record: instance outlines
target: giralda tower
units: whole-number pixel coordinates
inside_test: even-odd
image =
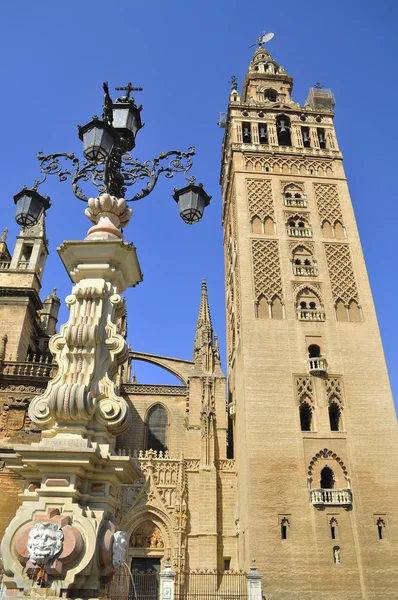
[[[229,402],[229,452],[236,458],[238,478],[238,502],[236,516],[239,567],[247,568],[253,556],[263,576],[264,595],[273,600],[396,599],[398,595],[398,445],[397,424],[375,310],[334,125],[334,98],[332,92],[316,84],[302,107],[290,98],[294,81],[259,42],[247,71],[241,95],[233,78],[228,110],[220,123],[225,127],[221,171],[226,283]]]

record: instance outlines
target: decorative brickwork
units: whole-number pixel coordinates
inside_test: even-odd
[[[340,298],[347,306],[352,299],[358,302],[358,295],[351,259],[349,247],[345,244],[324,244],[328,267],[332,291],[333,299],[335,304]]]
[[[295,377],[296,399],[298,404],[300,404],[304,401],[308,401],[312,405],[314,405],[314,392],[312,384],[311,378],[307,376],[303,377]]]
[[[341,385],[341,377],[329,377],[325,382],[325,386],[328,403],[337,402],[341,405],[343,405],[343,397]]]
[[[275,219],[274,214],[274,208],[272,190],[272,185],[270,180],[247,179],[246,182],[248,206],[250,218],[251,219],[255,216],[259,217],[262,221],[267,217],[271,218],[274,222]]]
[[[278,243],[277,241],[263,240],[252,240],[252,257],[254,280],[254,288],[256,301],[262,295],[266,298],[269,303],[276,294],[282,300],[283,295]]]
[[[332,184],[320,184],[314,183],[314,187],[318,210],[321,222],[328,221],[332,226],[337,220],[343,225],[343,218],[338,193],[337,186]]]
[[[266,156],[258,156],[252,155],[244,157],[246,170],[258,172],[267,172],[279,174],[294,175],[330,176],[333,176],[333,169],[331,161],[324,161],[288,158],[277,158]]]

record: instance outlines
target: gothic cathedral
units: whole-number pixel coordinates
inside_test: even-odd
[[[131,350],[115,377],[118,389],[129,404],[132,416],[129,428],[116,439],[119,455],[130,456],[140,477],[113,491],[119,527],[126,531],[129,542],[128,560],[133,568],[160,571],[169,557],[174,570],[212,569],[220,573],[249,568],[253,557],[262,576],[263,596],[266,600],[396,600],[398,585],[398,476],[393,457],[398,453],[397,424],[376,316],[334,125],[334,98],[331,91],[315,85],[303,107],[291,99],[293,80],[260,44],[250,63],[241,94],[233,77],[228,110],[219,120],[224,132],[221,173],[225,266],[227,333],[227,379],[222,372],[217,337],[213,331],[206,282],[202,284],[192,359],[179,359]],[[41,394],[57,371],[48,343],[55,333],[60,303],[55,290],[42,301],[39,293],[48,250],[44,218],[38,224],[21,232],[11,254],[4,232],[0,246],[0,537],[17,510],[21,490],[25,501],[35,502],[41,484],[12,466],[19,448],[40,441],[40,433],[27,416],[31,399]],[[180,385],[139,384],[132,375],[134,361],[148,361],[177,375]],[[107,490],[94,480],[86,498],[100,499]],[[119,310],[118,332],[127,337],[126,310]],[[62,484],[49,478],[47,486]]]

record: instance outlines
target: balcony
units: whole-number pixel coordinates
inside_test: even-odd
[[[307,206],[307,200],[308,199],[304,198],[284,197],[284,202],[285,206],[290,207],[295,207],[306,208]]]
[[[333,506],[337,506],[352,507],[352,494],[350,489],[326,489],[320,488],[318,489],[310,489],[310,496],[311,502],[315,507]]]
[[[325,320],[325,314],[323,310],[317,309],[297,308],[297,316],[298,320],[303,321],[321,322]]]
[[[310,227],[305,227],[287,226],[287,232],[288,236],[292,237],[311,238],[312,238],[312,228]]]
[[[327,362],[325,358],[319,357],[315,357],[317,358],[310,358],[308,361],[308,370],[310,375],[318,376],[327,375]]]
[[[315,266],[307,265],[299,265],[293,264],[293,274],[297,276],[309,277],[307,276],[313,277],[318,275],[318,271],[316,267]]]

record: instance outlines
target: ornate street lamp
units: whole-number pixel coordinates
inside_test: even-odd
[[[14,195],[14,201],[16,205],[16,222],[23,227],[29,227],[35,224],[40,218],[44,211],[48,209],[50,205],[50,201],[49,197],[45,197],[40,195],[35,187],[30,190],[25,186],[18,194]]]
[[[175,150],[160,153],[155,159],[141,163],[128,154],[135,146],[135,139],[139,130],[143,127],[140,114],[143,106],[136,106],[135,101],[130,95],[133,90],[141,92],[142,88],[133,87],[130,81],[127,86],[115,88],[124,91],[125,95],[113,102],[109,94],[108,84],[104,82],[104,96],[102,120],[95,115],[90,122],[83,126],[78,126],[79,137],[83,144],[83,152],[85,159],[82,163],[73,153],[54,153],[46,156],[41,153],[37,154],[41,172],[44,176],[41,181],[37,181],[33,190],[24,189],[14,197],[17,207],[16,221],[23,226],[33,225],[50,205],[48,198],[43,198],[37,191],[37,187],[46,180],[47,175],[57,175],[60,181],[64,181],[71,177],[72,189],[76,197],[87,203],[87,197],[80,186],[81,182],[91,181],[98,189],[99,194],[109,194],[118,198],[124,198],[127,203],[139,200],[150,194],[162,173],[168,178],[172,178],[176,173],[182,173],[189,183],[183,189],[175,189],[173,197],[178,204],[180,215],[187,224],[197,223],[202,217],[204,209],[209,203],[211,198],[203,189],[203,184],[195,184],[195,178],[187,175],[192,166],[192,157],[195,153],[194,147],[190,147],[186,152]],[[125,197],[127,188],[136,184],[140,180],[148,180],[145,186],[129,199]],[[72,168],[63,165],[64,160],[72,162]]]

